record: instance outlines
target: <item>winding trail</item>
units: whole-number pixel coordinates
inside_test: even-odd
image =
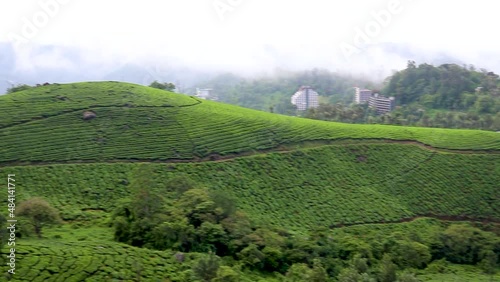
[[[202,158],[197,157],[186,159],[176,159],[174,158],[165,160],[151,159],[106,159],[102,160],[94,159],[85,160],[49,161],[18,161],[0,162],[0,168],[4,167],[19,166],[41,166],[63,164],[85,164],[108,163],[187,163],[210,162],[221,162],[230,161],[237,158],[250,157],[275,153],[290,153],[298,150],[319,148],[327,146],[371,145],[382,144],[402,144],[410,146],[418,146],[427,150],[437,153],[470,154],[489,154],[500,155],[500,150],[473,150],[451,149],[438,148],[413,140],[372,139],[333,139],[331,140],[311,140],[295,143],[282,144],[277,147],[267,149],[255,150],[231,154],[222,155],[218,154],[211,154]],[[436,154],[433,154],[429,157],[431,158]],[[304,146],[299,148],[296,146]]]
[[[492,218],[477,218],[463,215],[459,216],[447,215],[441,215],[425,214],[423,215],[416,215],[412,217],[402,218],[397,220],[387,221],[368,222],[360,223],[354,223],[336,224],[328,226],[330,229],[337,228],[349,227],[353,226],[374,225],[394,224],[410,222],[420,219],[427,218],[436,219],[436,220],[452,222],[477,222],[483,224],[490,224],[488,223],[500,224],[500,219]]]

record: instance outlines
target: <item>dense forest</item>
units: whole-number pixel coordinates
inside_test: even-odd
[[[484,69],[477,70],[474,66],[461,66],[454,64],[446,64],[435,66],[426,63],[418,65],[413,61],[409,61],[406,69],[396,72],[381,84],[374,83],[367,79],[342,75],[325,70],[316,69],[300,72],[282,71],[273,76],[248,79],[229,74],[219,76],[203,85],[212,88],[219,101],[261,110],[290,115],[302,115],[309,118],[354,123],[371,123],[450,128],[469,128],[500,131],[500,102],[499,75]],[[364,87],[387,96],[394,96],[396,100],[396,108],[391,113],[380,115],[366,106],[354,104],[354,86]],[[298,112],[290,102],[290,97],[302,85],[310,85],[320,94],[320,107],[308,111],[304,113]]]

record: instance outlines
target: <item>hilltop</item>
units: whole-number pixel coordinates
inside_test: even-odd
[[[89,280],[110,279],[133,280],[138,275],[148,279],[168,277],[169,281],[188,281],[192,265],[196,264],[204,249],[193,252],[175,248],[158,251],[137,248],[113,241],[111,227],[116,226],[116,213],[140,189],[156,194],[170,207],[178,204],[179,192],[172,188],[172,180],[187,179],[213,193],[233,199],[239,212],[246,214],[253,227],[247,227],[250,233],[240,241],[236,240],[233,252],[224,261],[244,282],[270,278],[262,281],[279,281],[292,264],[306,263],[313,270],[313,260],[320,258],[330,276],[335,278],[358,255],[367,260],[371,267],[380,265],[385,249],[372,237],[344,235],[350,232],[382,233],[376,236],[395,238],[391,244],[400,244],[403,237],[425,255],[424,263],[415,267],[423,269],[432,261],[448,257],[440,239],[455,221],[472,222],[489,230],[484,237],[498,245],[492,232],[498,232],[500,217],[498,184],[500,180],[500,134],[494,132],[326,122],[267,113],[132,84],[115,82],[85,82],[69,84],[52,84],[0,96],[0,172],[4,175],[12,173],[20,180],[16,188],[17,202],[41,195],[60,211],[65,226],[48,230],[47,247],[41,248],[42,241],[22,238],[26,249],[19,254],[19,270],[27,280],[42,278]],[[232,226],[229,219],[222,223],[214,221],[208,232],[195,225],[191,234],[206,232],[217,238],[220,226]],[[182,263],[173,258],[177,251],[187,252],[186,262]],[[170,211],[156,217],[166,222],[179,211]],[[262,264],[250,264],[251,254],[261,258]],[[209,201],[196,207],[198,212],[207,210]],[[397,233],[399,226],[406,226],[411,230]],[[319,245],[313,248],[308,242],[311,237]],[[169,234],[177,232],[171,225],[165,232]],[[475,257],[469,264],[476,264],[482,257]],[[334,241],[322,242],[328,236],[334,236]],[[57,257],[68,261],[61,267]],[[120,270],[117,264],[127,265],[127,270]],[[195,189],[195,198],[205,193]],[[429,236],[427,226],[436,232]],[[328,251],[324,245],[335,244]],[[222,257],[221,245],[216,253]],[[82,255],[67,248],[81,250]]]
[[[179,159],[190,160],[216,155],[223,155],[277,148],[282,145],[291,145],[309,141],[326,141],[346,139],[376,139],[414,141],[437,148],[469,150],[500,150],[500,136],[494,132],[373,125],[359,125],[316,121],[272,114],[209,101],[201,101],[192,97],[126,83],[108,82],[91,82],[60,85],[51,85],[38,87],[0,97],[0,159],[2,163],[23,162],[56,162],[130,160],[166,160]],[[93,112],[96,117],[91,120],[83,120],[84,112]]]

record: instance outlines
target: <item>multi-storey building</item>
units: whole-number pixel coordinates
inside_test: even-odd
[[[355,87],[355,103],[359,104],[368,102],[370,97],[372,96],[372,91],[368,89],[362,89],[358,87]]]
[[[369,99],[368,103],[371,108],[375,109],[377,113],[382,114],[389,112],[393,110],[395,105],[395,98],[393,97],[389,97],[381,96],[377,93],[372,96]]]
[[[297,106],[297,110],[303,111],[311,108],[315,108],[319,106],[318,96],[319,98],[319,96],[317,92],[313,90],[310,86],[303,86],[299,88],[299,89],[291,98],[291,103]]]

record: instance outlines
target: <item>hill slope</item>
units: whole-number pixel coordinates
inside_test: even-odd
[[[310,140],[373,139],[411,140],[440,148],[476,150],[500,150],[500,135],[492,132],[465,130],[453,130],[373,125],[356,125],[315,121],[271,114],[208,101],[199,101],[187,96],[130,84],[111,82],[95,82],[44,86],[0,97],[0,159],[3,163],[18,162],[39,162],[127,160],[133,159],[148,160],[190,159],[275,148],[283,144],[293,144]],[[83,114],[86,110],[96,113],[96,118],[84,121]]]
[[[256,223],[286,229],[300,235],[319,227],[334,227],[372,223],[402,222],[425,216],[455,220],[500,221],[500,215],[500,166],[500,134],[486,131],[417,128],[375,125],[358,125],[324,122],[276,115],[208,101],[200,101],[191,97],[126,83],[106,82],[93,82],[40,87],[0,97],[0,171],[1,175],[16,174],[16,202],[40,195],[61,211],[63,218],[77,229],[80,224],[107,225],[109,216],[120,200],[131,195],[132,183],[138,183],[172,200],[177,193],[165,184],[175,176],[187,177],[214,191],[221,191],[235,199],[238,207]],[[172,281],[185,281],[177,275],[189,272],[190,265],[177,265],[170,252],[152,252],[130,248],[114,242],[99,244],[98,240],[73,238],[66,230],[60,240],[56,237],[46,239],[50,247],[37,250],[44,241],[26,240],[24,251],[19,253],[19,273],[41,280],[55,273],[62,279],[134,279],[140,267],[144,278],[159,279],[165,272]],[[83,120],[84,111],[92,111],[97,116],[90,120]],[[47,265],[61,263],[61,258],[68,261],[57,269]],[[115,264],[126,265],[127,270],[120,270]],[[138,256],[136,260],[124,259],[125,256]],[[0,204],[7,207],[7,196]]]
[[[23,186],[17,189],[20,197],[39,195],[50,199],[68,220],[80,219],[97,214],[84,211],[112,211],[119,199],[131,195],[129,183],[138,179],[152,189],[168,197],[174,197],[175,193],[164,184],[177,175],[187,176],[213,190],[218,190],[237,199],[238,206],[256,221],[295,230],[306,231],[317,226],[334,226],[376,222],[396,222],[419,216],[452,217],[482,220],[500,220],[498,183],[500,183],[499,154],[470,154],[440,153],[413,145],[379,143],[375,144],[332,145],[286,152],[236,158],[231,160],[210,162],[171,164],[126,163],[49,165],[0,168],[1,173],[16,173],[23,177]]]

